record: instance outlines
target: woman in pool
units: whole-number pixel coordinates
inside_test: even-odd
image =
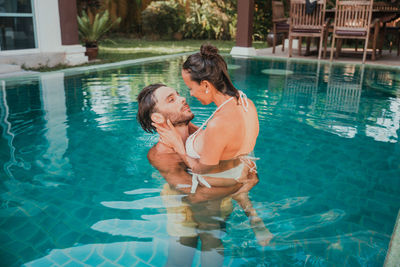
[[[192,171],[192,178],[191,193],[195,193],[197,187],[199,183],[207,187],[218,186],[230,186],[240,183],[244,184],[233,196],[248,215],[258,242],[262,245],[267,245],[273,236],[258,216],[248,196],[248,192],[258,181],[255,164],[248,155],[253,151],[259,131],[259,123],[256,108],[252,101],[248,99],[244,93],[235,88],[229,77],[226,62],[218,53],[218,49],[211,45],[202,45],[199,53],[193,54],[184,62],[181,74],[184,81],[190,91],[191,95],[195,97],[204,105],[214,103],[217,107],[213,114],[191,135],[187,138],[185,144],[170,121],[166,124],[154,124],[160,136],[160,140],[174,149]]]
[[[259,131],[259,123],[255,106],[252,101],[248,99],[244,93],[235,88],[229,77],[226,62],[218,53],[218,49],[211,45],[202,45],[199,52],[188,57],[182,68],[182,77],[192,96],[196,97],[204,106],[213,103],[218,107],[213,114],[187,139],[185,145],[171,123],[167,122],[168,127],[155,124],[162,141],[172,147],[182,158],[193,173],[192,194],[199,183],[208,186],[225,186],[237,183],[242,174],[250,169],[255,174],[255,163],[250,161],[248,155],[253,151]]]

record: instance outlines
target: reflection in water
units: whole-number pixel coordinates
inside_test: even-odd
[[[364,73],[364,66],[361,67],[359,75],[355,73],[355,67],[347,71],[348,75],[352,75],[354,76],[345,80],[335,78],[335,73],[331,70],[332,66],[330,66],[327,90],[326,96],[325,113],[329,121],[329,125],[328,126],[332,133],[335,133],[342,137],[353,138],[357,133],[357,128],[354,124],[359,109]]]
[[[259,243],[267,246],[272,236],[255,210],[248,196],[248,191],[254,186],[254,182],[257,177],[250,167],[245,166],[240,177],[223,177],[232,180],[238,178],[250,180],[243,185],[236,183],[231,185],[206,187],[199,186],[194,193],[190,193],[190,187],[182,187],[182,185],[191,184],[192,174],[188,172],[187,168],[179,155],[165,148],[163,144],[159,142],[148,152],[148,159],[153,166],[160,171],[166,182],[161,193],[167,216],[166,229],[169,236],[169,248],[166,266],[192,266],[196,250],[199,246],[201,251],[200,261],[203,266],[222,266],[224,261],[224,246],[222,240],[226,231],[226,222],[233,210],[232,199],[237,201],[249,218],[252,229]],[[225,173],[236,168],[238,164],[244,164],[239,160],[234,160],[221,162],[219,166],[213,169],[213,177],[217,177],[221,172]],[[211,178],[206,175],[202,179]]]
[[[347,81],[345,82],[334,79],[333,74],[330,76],[328,84],[327,93],[326,105],[325,109],[328,111],[349,113],[353,113],[357,114],[359,109],[360,100],[364,73],[364,68],[362,65],[361,70],[360,78],[355,81]]]
[[[198,122],[208,117],[214,107],[203,107],[190,97],[179,75],[182,59],[172,61],[65,77],[61,74],[47,74],[25,80],[1,82],[0,99],[0,245],[2,264],[6,266],[43,266],[71,264],[92,265],[110,264],[122,266],[148,264],[160,267],[174,260],[174,252],[184,251],[182,261],[200,263],[202,254],[217,258],[216,263],[228,266],[285,265],[326,265],[330,266],[383,265],[399,204],[399,170],[400,72],[365,68],[363,79],[360,67],[347,65],[343,68],[335,65],[294,64],[283,61],[270,62],[233,59],[231,73],[235,84],[254,100],[259,110],[261,130],[255,153],[263,158],[258,162],[260,181],[250,192],[249,200],[260,221],[251,221],[230,192],[189,195],[174,185],[190,183],[190,178],[179,174],[169,180],[150,166],[144,156],[155,141],[154,137],[141,131],[135,120],[137,106],[135,100],[140,88],[149,83],[162,82],[177,88],[193,107]],[[267,236],[264,225],[274,236],[266,247],[259,244]],[[283,69],[279,72],[260,73],[265,69]]]
[[[300,74],[294,74],[286,76],[285,86],[283,94],[283,104],[285,108],[295,111],[297,109],[304,111],[310,110],[311,114],[315,112],[318,96],[319,78],[320,66],[318,62],[318,65],[311,65],[310,68],[307,72],[308,75]],[[288,64],[287,68],[290,70],[294,64]]]
[[[392,99],[388,108],[383,110],[379,117],[376,121],[376,125],[366,125],[366,135],[371,137],[378,141],[386,142],[397,143],[399,139],[400,119],[400,99]]]
[[[166,266],[191,266],[198,246],[200,246],[201,254],[200,259],[202,266],[222,266],[224,259],[224,251],[222,239],[226,234],[226,221],[233,209],[231,196],[221,198],[214,195],[216,199],[197,202],[191,202],[188,195],[174,189],[166,182],[161,192],[161,196],[148,197],[130,202],[103,202],[103,205],[111,208],[124,209],[138,209],[155,208],[160,209],[165,208],[165,213],[158,215],[143,215],[141,220],[125,220],[115,219],[105,220],[98,222],[91,227],[94,230],[114,235],[129,236],[139,238],[154,238],[168,240],[168,250]],[[265,229],[253,229],[262,235]],[[197,196],[190,196],[190,198],[205,197],[196,193]],[[254,220],[258,219],[257,215],[253,211]],[[253,222],[253,228],[261,225]],[[140,191],[153,192],[150,190],[142,190]],[[169,175],[167,179],[172,179]]]
[[[4,164],[4,169],[8,177],[13,177],[12,172],[11,174],[10,167],[18,162],[16,160],[15,157],[15,148],[13,144],[13,141],[15,136],[11,131],[11,125],[9,121],[8,122],[9,112],[9,108],[6,99],[6,85],[5,81],[1,81],[1,115],[0,120],[2,128],[3,128],[2,137],[6,139],[7,140],[7,144],[9,148],[10,158],[8,162]]]
[[[287,69],[294,72],[285,76],[285,85],[283,91],[282,106],[285,110],[289,110],[298,114],[297,120],[307,117],[304,121],[315,128],[320,129],[348,138],[354,138],[360,131],[365,129],[366,136],[373,137],[376,141],[393,142],[397,142],[398,137],[397,132],[400,128],[399,123],[399,102],[398,98],[389,98],[385,107],[379,106],[372,102],[367,106],[362,106],[361,97],[364,87],[364,92],[367,98],[369,93],[365,88],[372,88],[376,92],[394,95],[400,92],[400,82],[394,76],[384,72],[372,72],[363,66],[359,67],[352,65],[346,65],[343,69],[333,65],[327,65],[322,68],[318,65],[308,65],[306,70],[300,73],[296,72],[296,65],[288,63]],[[359,125],[360,121],[365,120],[370,120],[371,116],[378,116],[373,126],[369,124],[363,125]],[[324,92],[324,83],[321,83],[320,76],[320,71],[326,86],[326,92]],[[384,84],[388,89],[383,90]]]
[[[44,136],[47,141],[47,147],[40,159],[37,159],[36,164],[41,166],[44,173],[35,176],[34,180],[45,186],[54,186],[65,185],[65,181],[69,180],[71,176],[71,167],[68,158],[64,156],[68,148],[66,104],[64,82],[64,73],[56,73],[54,74],[46,74],[41,77],[41,97],[44,113],[45,124],[44,126],[46,130]]]

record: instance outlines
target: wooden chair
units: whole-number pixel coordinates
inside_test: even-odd
[[[285,17],[284,10],[284,6],[282,2],[278,1],[272,1],[272,12],[273,32],[273,37],[274,35],[273,42],[273,53],[275,53],[277,34],[282,33],[283,33],[285,37],[287,37],[289,33],[289,28],[288,19],[289,18]],[[282,42],[282,51],[284,51],[284,38]]]
[[[367,49],[370,31],[372,11],[373,4],[373,0],[369,0],[343,1],[337,0],[336,2],[335,17],[330,59],[332,61],[334,52],[335,42],[338,39],[364,39],[365,41],[363,57],[362,63],[365,63]],[[378,34],[379,28],[376,26],[374,35],[377,36]],[[338,45],[336,53],[336,58],[338,57],[339,49]],[[374,40],[374,44],[376,44],[376,40]]]
[[[324,39],[324,32],[327,26],[325,20],[326,0],[317,0],[316,6],[314,10],[311,14],[306,14],[306,5],[305,0],[290,0],[290,13],[289,46],[289,57],[293,56],[292,55],[292,46],[293,38],[299,38],[299,56],[301,53],[301,37],[316,37],[320,38],[318,58],[319,60],[321,57],[322,46]]]

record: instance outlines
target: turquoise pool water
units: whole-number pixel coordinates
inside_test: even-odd
[[[31,77],[2,81],[0,93],[0,165],[0,258],[3,266],[129,266],[163,266],[171,255],[171,239],[167,230],[167,208],[175,206],[161,197],[166,181],[147,161],[146,153],[158,138],[144,132],[135,120],[137,107],[136,97],[141,88],[151,83],[164,82],[184,94],[196,115],[194,122],[199,124],[211,114],[215,106],[203,106],[189,95],[180,76],[180,67],[185,57],[176,57],[163,60],[77,74],[57,72]],[[224,225],[220,230],[202,231],[223,243],[223,266],[383,266],[400,203],[400,70],[328,64],[227,58],[232,79],[255,103],[259,112],[260,134],[254,151],[258,159],[259,183],[250,191],[250,197],[259,215],[274,236],[268,247],[258,245],[248,218],[234,200],[232,212],[222,217],[213,212],[212,203],[199,203],[197,207],[206,211],[203,215]],[[194,253],[193,266],[200,266],[201,257],[208,254],[199,247],[182,247]]]

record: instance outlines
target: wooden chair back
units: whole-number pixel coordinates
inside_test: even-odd
[[[314,10],[311,14],[306,14],[306,5],[305,0],[290,0],[290,24],[292,29],[322,29],[324,25],[325,15],[326,4],[326,0],[317,0],[316,6]]]
[[[272,1],[272,15],[273,21],[278,20],[285,18],[285,15],[283,2],[279,1]]]
[[[337,0],[336,5],[336,10],[334,26],[335,26],[335,30],[353,31],[369,31],[371,20],[372,10],[373,4],[373,0],[369,0],[363,1],[364,0],[348,1],[343,1]]]

